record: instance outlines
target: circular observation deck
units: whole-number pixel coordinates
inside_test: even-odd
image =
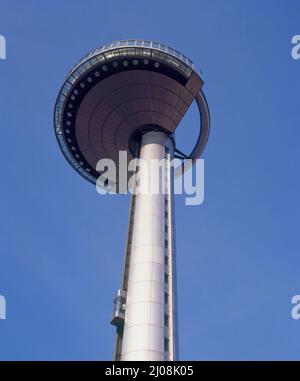
[[[189,155],[179,154],[182,159],[190,158],[194,160],[200,156],[205,147],[208,138],[210,121],[207,103],[201,89],[203,82],[189,59],[179,52],[165,45],[155,42],[140,40],[115,41],[91,52],[75,65],[67,77],[60,91],[55,105],[54,122],[56,136],[63,154],[75,170],[92,183],[96,183],[100,173],[96,171],[97,162],[101,159],[106,158],[112,159],[117,164],[120,151],[127,151],[129,161],[133,156],[131,147],[132,137],[153,125],[171,135],[172,135],[192,102],[196,100],[200,115],[200,131],[195,147]]]

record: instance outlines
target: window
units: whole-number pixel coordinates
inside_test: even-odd
[[[169,327],[169,317],[166,313],[164,316],[164,323],[165,327]]]
[[[168,293],[165,292],[164,296],[164,300],[165,304],[168,304],[168,298],[169,300],[168,295]]]
[[[164,340],[164,348],[165,352],[169,352],[169,339],[165,337]]]
[[[175,53],[174,49],[173,49],[169,47],[168,48],[168,53],[174,55],[175,55]]]
[[[167,285],[169,281],[169,277],[168,273],[165,273],[165,282]]]
[[[181,58],[181,53],[175,50],[175,56],[179,58]]]

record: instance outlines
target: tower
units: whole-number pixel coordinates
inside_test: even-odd
[[[186,168],[183,164],[174,170],[172,163],[173,158],[196,160],[204,150],[209,134],[209,111],[202,89],[203,82],[191,61],[181,53],[165,45],[155,42],[140,40],[115,41],[91,52],[75,65],[67,77],[60,91],[56,102],[54,118],[55,133],[62,152],[73,168],[86,179],[95,184],[103,173],[96,167],[99,160],[108,158],[119,164],[119,151],[126,151],[128,159],[139,158],[147,165],[139,168],[139,186],[152,183],[156,190],[133,194],[131,200],[124,268],[121,285],[115,297],[112,324],[116,326],[115,360],[173,360],[177,359],[176,273],[174,217],[174,177],[181,175]],[[200,131],[194,148],[189,155],[183,154],[176,146],[174,133],[183,116],[195,99],[200,115]],[[124,190],[121,181],[122,174],[118,168],[118,175],[113,185],[116,192],[120,193]],[[154,161],[161,162],[160,172],[148,171]]]

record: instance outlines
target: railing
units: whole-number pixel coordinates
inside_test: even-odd
[[[162,43],[144,40],[123,40],[119,41],[116,41],[109,44],[104,45],[92,51],[87,55],[82,58],[73,68],[71,72],[75,71],[81,65],[92,57],[101,53],[107,52],[112,49],[128,47],[136,47],[141,48],[143,47],[153,49],[164,52],[182,61],[193,70],[195,70],[195,67],[192,61],[184,55],[178,51]]]

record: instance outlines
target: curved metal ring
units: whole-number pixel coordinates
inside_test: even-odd
[[[197,95],[195,99],[197,104],[200,116],[200,126],[201,126],[197,141],[195,146],[191,153],[190,152],[189,158],[184,161],[180,166],[175,169],[174,173],[175,179],[182,175],[188,170],[190,169],[195,162],[200,156],[203,152],[207,143],[209,135],[210,129],[210,115],[207,102],[205,96],[201,90]]]

